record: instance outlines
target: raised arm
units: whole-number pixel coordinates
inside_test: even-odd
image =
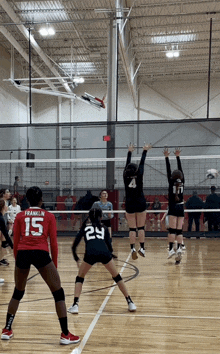
[[[146,144],[144,143],[142,155],[139,165],[139,173],[142,174],[144,173],[144,166],[145,160],[147,153],[147,151],[151,149],[152,148],[151,144]]]
[[[182,172],[183,176],[183,184],[184,182],[184,176],[181,163],[180,159],[180,155],[181,151],[179,148],[176,148],[174,152],[175,156],[176,156],[178,169],[179,170]]]
[[[132,144],[130,143],[128,147],[128,150],[126,163],[125,167],[125,169],[130,162],[131,162],[131,158],[132,152],[133,152],[135,148],[134,144]]]
[[[170,181],[171,175],[171,171],[169,159],[170,152],[169,152],[168,148],[164,148],[163,153],[165,157],[166,164],[167,174],[168,181]]]

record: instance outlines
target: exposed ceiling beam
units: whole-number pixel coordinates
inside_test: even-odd
[[[72,92],[69,86],[65,81],[66,80],[62,79],[59,73],[48,58],[35,40],[33,36],[31,34],[31,44],[33,48],[51,71],[54,75],[60,77],[59,81],[63,86],[67,92]],[[15,23],[19,23],[20,19],[6,0],[0,0],[0,4],[5,11],[12,20]],[[29,40],[29,32],[25,26],[23,25],[18,25],[17,27],[27,40]]]
[[[29,56],[25,51],[15,39],[10,33],[7,29],[2,26],[0,26],[0,31],[7,39],[12,45],[21,55],[28,63],[29,61]],[[38,76],[44,77],[45,75],[45,73],[39,69],[37,65],[32,61],[32,68],[40,75]],[[55,89],[55,87],[49,80],[45,79],[45,81],[51,89]]]

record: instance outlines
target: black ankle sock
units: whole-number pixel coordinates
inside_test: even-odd
[[[73,306],[77,304],[78,306],[79,298],[78,297],[74,297],[74,301]]]
[[[5,328],[9,330],[11,330],[11,328],[15,315],[13,315],[9,313],[7,313],[6,321],[6,325]]]
[[[136,245],[134,244],[130,244],[131,250],[136,247],[133,247]]]
[[[144,246],[144,242],[140,242],[140,247],[144,249],[145,249]]]
[[[173,247],[173,242],[169,242],[169,249],[170,251]]]
[[[129,295],[127,298],[126,296],[126,300],[128,304],[133,301],[131,299]]]
[[[59,320],[62,332],[66,335],[68,335],[69,331],[68,332],[67,317],[61,317],[63,318],[59,318]]]
[[[180,243],[178,243],[177,248],[181,248],[182,246],[182,244]]]

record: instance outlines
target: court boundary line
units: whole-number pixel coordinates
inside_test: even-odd
[[[156,315],[150,314],[141,314],[135,313],[136,318],[137,317],[156,318],[168,318],[187,319],[193,319],[198,320],[196,319],[213,320],[220,320],[220,317],[215,317],[209,316],[211,317],[205,316],[189,316],[183,315],[185,316],[177,315],[164,315],[160,314]],[[55,311],[51,311],[45,312],[47,311],[23,310],[18,310],[17,313],[29,313],[33,314],[37,313],[48,314],[56,314],[56,312]],[[130,313],[110,313],[106,312],[108,313],[102,313],[102,316],[120,316],[125,317],[130,316]],[[84,316],[93,316],[96,314],[93,312],[83,312],[79,315]],[[5,313],[5,311],[1,310],[0,309],[0,313]]]

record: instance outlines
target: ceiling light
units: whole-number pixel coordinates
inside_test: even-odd
[[[54,28],[50,27],[48,29],[48,35],[55,35],[55,31]]]
[[[74,83],[84,83],[84,81],[85,81],[83,77],[74,77],[73,79]]]
[[[46,36],[50,36],[55,35],[55,31],[53,27],[46,26],[48,27],[42,27],[39,31],[40,34],[45,37]]]
[[[173,58],[174,56],[173,52],[171,51],[167,52],[166,51],[166,56],[169,58]]]
[[[173,57],[179,57],[179,51],[174,51],[173,53]]]
[[[48,32],[46,28],[41,28],[39,31],[39,33],[43,36],[47,36],[48,34]]]

